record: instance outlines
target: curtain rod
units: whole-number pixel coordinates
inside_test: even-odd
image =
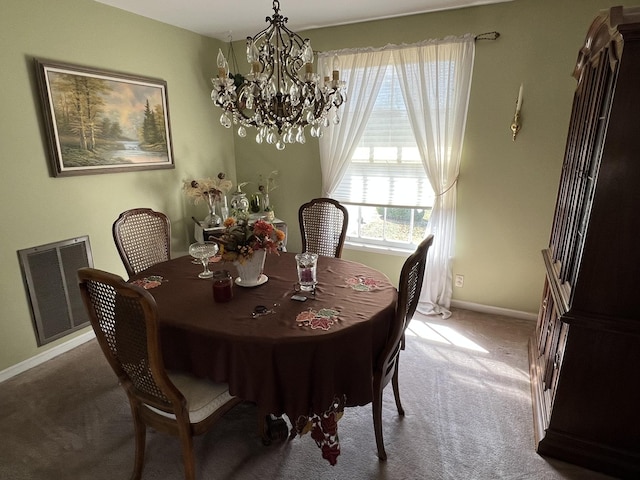
[[[487,32],[479,34],[475,36],[475,40],[495,40],[500,37],[500,33],[496,31],[491,31],[493,32]]]
[[[386,49],[391,48],[396,48],[404,46],[406,44],[398,45],[393,44],[389,44],[383,47],[368,47],[351,49],[351,48],[336,50],[325,51],[313,50],[313,53],[317,55],[321,54],[341,52],[371,51],[377,51]],[[500,33],[496,31],[492,31],[479,34],[473,37],[474,41],[483,40],[495,40],[500,37]],[[443,39],[432,39],[423,41],[423,42],[440,41],[450,37],[446,37]],[[467,33],[463,37],[471,36],[471,33]]]

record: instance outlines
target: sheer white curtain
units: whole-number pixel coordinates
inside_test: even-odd
[[[456,38],[449,37],[442,40],[424,42],[411,48],[399,48],[392,57],[400,81],[410,120],[424,167],[436,197],[427,232],[434,234],[434,242],[429,252],[423,286],[418,311],[427,314],[441,314],[445,319],[451,314],[449,310],[452,293],[452,259],[454,254],[455,236],[457,184],[467,113],[475,51],[475,38],[470,35]]]
[[[374,104],[387,67],[392,65],[399,77],[411,125],[425,170],[436,195],[427,233],[434,233],[434,243],[430,250],[418,311],[427,314],[440,314],[448,318],[452,291],[452,258],[454,253],[457,184],[475,52],[475,38],[469,34],[462,37],[449,37],[439,40],[431,40],[411,45],[389,45],[379,49],[344,50],[319,54],[319,66],[338,54],[347,85],[347,101],[340,110],[341,121],[336,124],[332,123],[319,140],[323,194],[331,197],[340,182],[358,145]]]
[[[350,160],[360,140],[374,104],[384,77],[385,72],[389,64],[390,53],[382,49],[363,49],[359,50],[344,50],[322,53],[318,54],[318,65],[323,65],[326,61],[330,66],[335,54],[339,57],[340,65],[340,70],[347,87],[347,100],[337,114],[341,120],[336,124],[334,120],[337,113],[332,113],[330,125],[319,140],[323,195],[330,197],[337,187],[347,168]]]

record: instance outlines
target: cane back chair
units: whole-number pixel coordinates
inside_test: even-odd
[[[166,215],[148,208],[136,208],[122,212],[111,228],[115,244],[127,272],[130,277],[153,265],[170,259],[170,244],[171,232],[170,221]]]
[[[319,255],[340,258],[345,241],[348,222],[348,210],[337,201],[329,198],[316,198],[302,205],[299,209],[299,222],[302,241],[302,251],[314,253]]]
[[[433,235],[429,235],[419,244],[414,253],[405,260],[400,275],[397,305],[394,319],[386,345],[373,372],[373,399],[372,406],[375,435],[379,459],[383,461],[388,458],[384,446],[382,427],[382,397],[385,386],[391,381],[396,405],[399,415],[404,416],[404,410],[401,404],[398,381],[399,359],[400,351],[404,346],[404,339],[405,329],[416,311],[424,278],[426,259],[428,251],[433,242]]]
[[[127,395],[133,416],[135,435],[135,461],[132,479],[140,479],[144,464],[146,426],[158,431],[176,435],[180,438],[186,480],[195,480],[195,465],[192,436],[204,433],[226,412],[241,400],[230,395],[226,384],[216,384],[181,373],[172,373],[165,370],[160,347],[156,304],[154,298],[143,288],[127,283],[117,275],[87,267],[78,270],[81,294],[100,347],[119,380]]]

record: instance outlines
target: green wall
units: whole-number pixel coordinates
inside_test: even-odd
[[[51,347],[37,348],[27,299],[18,260],[17,250],[89,234],[95,266],[124,276],[125,272],[113,244],[111,225],[121,211],[136,207],[148,207],[167,212],[172,222],[173,248],[184,251],[192,229],[191,215],[206,216],[204,207],[191,205],[180,190],[182,180],[190,177],[215,176],[221,169],[235,179],[234,147],[231,133],[218,124],[219,114],[210,103],[210,78],[215,68],[215,56],[220,42],[88,0],[3,0],[0,21],[0,103],[2,107],[0,118],[0,157],[3,163],[0,178],[0,217],[2,223],[0,259],[0,371]],[[167,82],[176,169],[58,178],[50,178],[43,126],[32,57],[41,58],[163,79]]]
[[[174,251],[184,251],[192,236],[191,215],[205,217],[204,207],[190,205],[180,190],[183,179],[227,173],[232,180],[257,181],[258,175],[280,170],[279,187],[271,195],[278,216],[290,224],[289,250],[300,250],[300,239],[297,224],[297,206],[321,193],[317,142],[310,138],[305,146],[288,146],[282,154],[269,145],[257,146],[250,135],[244,140],[219,125],[220,110],[212,107],[209,97],[216,55],[220,42],[88,0],[3,0],[0,21],[0,104],[0,157],[4,165],[0,177],[0,264],[0,371],[44,351],[66,339],[38,349],[16,251],[81,235],[89,235],[96,267],[125,275],[111,238],[111,224],[124,209],[143,206],[165,211],[172,220]],[[506,3],[305,32],[317,50],[381,45],[496,30],[503,34],[497,42],[478,42],[458,196],[458,235],[453,272],[465,275],[465,287],[453,291],[456,300],[529,312],[536,312],[544,275],[539,251],[547,244],[574,85],[570,75],[583,38],[594,15],[609,3],[597,0],[516,0]],[[58,178],[50,178],[46,146],[32,58],[37,57],[167,80],[176,169]],[[403,257],[346,250],[345,257],[371,264],[396,280]],[[512,142],[509,128],[520,83],[524,81],[523,128],[516,142]],[[268,10],[256,13],[256,32]],[[238,41],[236,51],[242,64],[244,45]]]

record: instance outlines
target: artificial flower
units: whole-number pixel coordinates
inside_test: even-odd
[[[262,175],[260,175],[259,186],[259,192],[269,194],[270,191],[278,187],[275,183],[275,178],[278,174],[278,170],[275,170],[270,173],[268,177],[264,180]]]
[[[183,189],[188,197],[193,198],[195,204],[197,204],[204,200],[209,203],[216,200],[220,200],[222,194],[226,194],[232,187],[232,181],[225,179],[226,175],[222,172],[220,172],[215,179],[208,178],[196,180],[187,180],[183,181]]]
[[[254,252],[260,250],[265,250],[269,253],[278,253],[280,247],[282,246],[285,235],[281,230],[275,228],[272,224],[262,220],[258,220],[254,223],[250,223],[246,218],[234,218],[230,217],[224,220],[225,232],[217,239],[221,245],[220,252],[224,261],[238,261],[242,263],[246,260],[252,257]]]

